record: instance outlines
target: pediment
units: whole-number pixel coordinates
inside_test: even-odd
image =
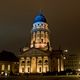
[[[22,53],[22,56],[39,56],[42,55],[40,56],[46,55],[50,55],[48,53],[42,50],[36,48],[32,48]]]

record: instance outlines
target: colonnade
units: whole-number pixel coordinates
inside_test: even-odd
[[[48,71],[49,71],[49,60],[48,56],[42,56],[44,57],[40,56],[36,57],[32,56],[34,57],[25,57],[27,58],[21,57],[20,60],[19,69],[19,73],[44,73]]]

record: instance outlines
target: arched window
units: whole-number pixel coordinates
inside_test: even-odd
[[[44,63],[47,64],[48,64],[48,60],[45,60]]]
[[[22,61],[22,63],[25,63],[25,61]]]
[[[41,64],[42,62],[40,59],[38,63]]]

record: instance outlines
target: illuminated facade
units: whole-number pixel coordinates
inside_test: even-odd
[[[48,24],[46,19],[44,15],[40,12],[34,19],[33,26],[31,32],[31,41],[30,48],[24,48],[22,52],[21,53],[23,54],[19,55],[20,60],[19,58],[19,73],[43,73],[56,71],[60,72],[58,71],[63,71],[64,69],[62,59],[63,61],[62,52],[60,52],[60,50],[54,52],[51,47],[49,37],[49,33]],[[58,54],[59,56],[56,55]]]
[[[49,47],[47,45],[48,43],[50,48],[49,32],[48,25],[46,19],[41,12],[40,14],[35,17],[32,30],[31,33],[32,34],[31,37],[31,48],[35,46],[35,48],[44,48]]]
[[[20,56],[20,60],[19,71],[21,73],[42,73],[43,72],[44,73],[49,71],[49,57],[47,56],[50,56],[41,50],[34,48],[32,48],[26,52],[22,53],[24,54]]]

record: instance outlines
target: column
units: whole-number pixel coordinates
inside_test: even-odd
[[[19,64],[19,72],[22,73],[23,73],[22,70],[22,63],[23,59],[20,59]]]
[[[64,71],[64,67],[63,60],[61,57],[61,71]]]
[[[25,73],[27,73],[27,56],[25,59]]]
[[[52,70],[51,69],[51,66],[50,68],[51,64],[51,61],[49,55],[48,58],[48,71]]]
[[[43,55],[42,57],[42,74],[43,72]]]
[[[44,56],[43,58],[43,63],[42,61],[43,68],[43,72],[45,72],[44,69]]]
[[[32,58],[30,56],[30,74],[31,72],[31,60]]]
[[[37,64],[38,66],[37,61],[38,57],[36,57],[36,73],[37,71]]]
[[[58,72],[60,72],[60,59],[58,57],[57,61],[58,59]]]

